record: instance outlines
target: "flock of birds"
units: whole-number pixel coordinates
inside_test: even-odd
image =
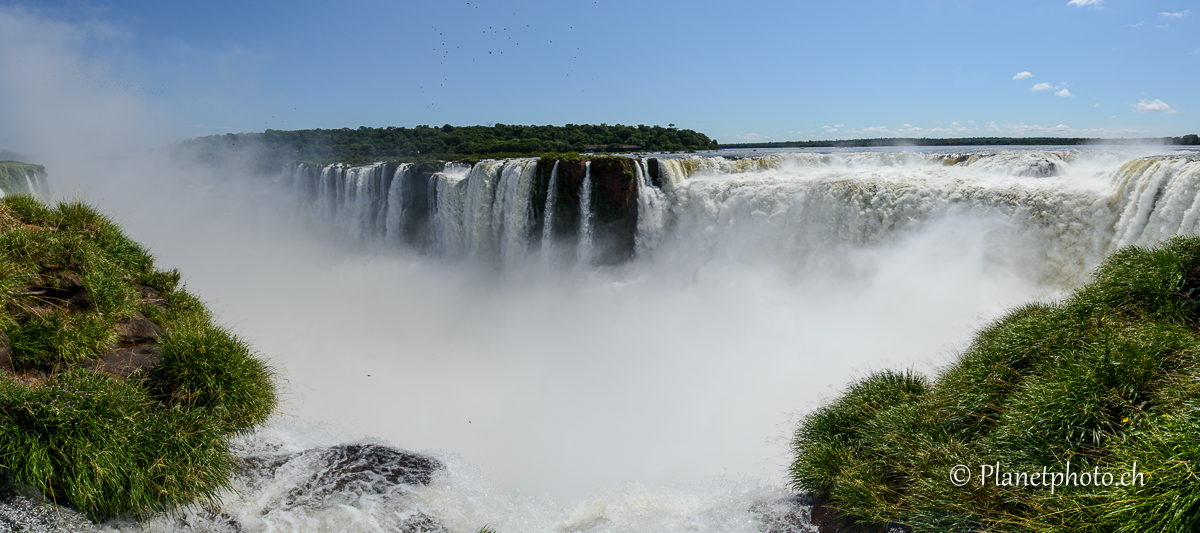
[[[524,24],[523,28],[519,23],[511,26],[489,26],[485,29],[481,29],[481,35],[496,38],[482,42],[473,39],[471,43],[453,44],[454,34],[465,35],[465,31],[458,29],[447,38],[446,31],[432,24],[429,28],[432,32],[436,32],[435,41],[440,44],[432,48],[433,52],[441,54],[438,58],[439,64],[443,65],[460,55],[466,54],[463,59],[470,57],[471,62],[476,63],[503,55],[506,48],[510,52],[516,51],[522,38],[526,39],[527,50],[531,41],[541,39],[536,35],[537,29],[530,24]],[[578,60],[582,47],[577,45],[572,52],[571,60]],[[465,6],[470,9],[479,9],[482,5],[476,0],[474,4],[466,1]],[[438,87],[445,87],[451,79],[444,76]],[[567,69],[563,77],[570,77],[575,69]],[[555,45],[555,41],[543,35],[549,45]],[[420,86],[422,94],[434,89]],[[575,30],[574,26],[568,26],[569,31]],[[565,47],[560,38],[559,47]],[[512,17],[518,17],[517,13],[513,12]],[[435,104],[431,102],[427,107],[431,107]],[[594,0],[593,4],[598,5],[598,1]],[[584,88],[580,92],[586,92]]]

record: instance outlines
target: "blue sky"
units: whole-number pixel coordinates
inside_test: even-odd
[[[974,1],[959,0],[807,2],[667,2],[611,0],[397,2],[227,1],[45,1],[0,3],[0,68],[9,73],[0,84],[1,113],[39,120],[39,104],[47,121],[64,106],[129,117],[154,125],[150,144],[215,133],[284,129],[429,125],[610,123],[668,125],[699,130],[723,142],[902,136],[1172,136],[1200,132],[1200,29],[1200,5],[1189,1],[1061,0]],[[0,145],[20,147],[22,139],[10,120]]]

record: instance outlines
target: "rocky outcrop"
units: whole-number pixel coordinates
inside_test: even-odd
[[[595,215],[593,260],[599,264],[614,264],[623,262],[633,257],[637,226],[637,200],[638,190],[635,178],[634,160],[626,158],[601,158],[592,161],[591,168],[594,189],[592,210]]]
[[[311,449],[292,454],[273,456],[255,456],[244,458],[241,473],[250,485],[258,485],[274,476],[276,471],[285,465],[301,465],[312,474],[288,491],[283,507],[293,507],[299,501],[319,501],[336,492],[351,492],[359,495],[370,494],[383,494],[399,485],[427,485],[431,481],[433,472],[441,468],[441,463],[434,458],[375,444],[353,444]]]
[[[312,449],[290,454],[245,457],[242,462],[240,477],[248,490],[279,494],[261,508],[261,514],[301,507],[313,509],[343,505],[369,504],[373,497],[385,496],[394,503],[405,498],[405,493],[413,487],[430,484],[435,472],[444,467],[439,461],[431,457],[376,444],[352,444]],[[410,513],[398,513],[391,517],[399,521],[387,524],[388,531],[429,533],[447,531],[434,517],[416,510]]]

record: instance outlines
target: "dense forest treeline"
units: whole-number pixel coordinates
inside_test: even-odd
[[[884,138],[837,140],[772,142],[762,143],[742,143],[720,144],[721,149],[764,148],[810,148],[855,147],[926,146],[990,146],[1013,145],[1051,146],[1068,145],[1091,145],[1100,144],[1117,145],[1140,144],[1200,145],[1200,138],[1195,133],[1178,137],[1119,139],[1039,137],[1020,137],[928,138]]]
[[[434,158],[451,159],[462,156],[502,154],[506,156],[535,155],[559,152],[620,152],[639,151],[656,152],[718,149],[717,142],[693,130],[657,126],[597,125],[533,126],[496,124],[488,126],[447,126],[431,126],[343,129],[270,130],[260,133],[223,134],[197,138],[182,142],[179,147],[193,149],[203,157],[227,154],[231,151],[255,150],[261,162],[272,165],[294,161],[359,163],[391,159],[413,160]]]

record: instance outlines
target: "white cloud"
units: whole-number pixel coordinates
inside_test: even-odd
[[[863,133],[890,133],[890,130],[885,126],[880,126],[878,127],[867,127],[860,130]]]
[[[1200,55],[1200,48],[1197,48],[1197,49],[1191,52],[1190,54],[1196,55]]]
[[[1189,10],[1185,10],[1181,12],[1162,12],[1159,14],[1165,17],[1177,19],[1181,19],[1187,16],[1190,12]]]
[[[1064,124],[1059,124],[1052,127],[1046,127],[1035,124],[1029,125],[1023,123],[1003,125],[1006,134],[1014,136],[1054,136],[1111,137],[1146,135],[1148,131],[1129,128],[1087,128],[1078,130]],[[989,131],[1000,132],[999,127]]]
[[[1116,119],[1117,117],[1118,116],[1114,115],[1110,117],[1113,119]]]
[[[1124,25],[1126,26],[1123,27],[1135,28],[1142,27],[1146,23],[1142,22],[1138,22],[1140,23]]]
[[[1012,80],[1021,80],[1031,78],[1035,76],[1028,71],[1023,71],[1013,76]]]
[[[975,124],[976,122],[977,121],[971,120],[966,121],[970,124]]]
[[[748,134],[737,136],[741,139],[748,142],[754,142],[763,141],[768,139],[771,137],[762,135],[755,133],[748,133]]]
[[[1056,96],[1063,97],[1068,97],[1072,96],[1068,89],[1065,88],[1055,93]]]
[[[1072,127],[1062,124],[1052,127],[1044,127],[1036,124],[1032,125],[1027,125],[1022,123],[1011,125],[1006,125],[1003,127],[1013,134],[1022,135],[1034,134],[1037,135],[1058,135],[1074,133],[1076,132]]]
[[[1081,7],[1085,7],[1090,6],[1099,8],[1103,1],[1104,0],[1070,0],[1067,5],[1073,5]]]
[[[837,124],[832,127],[836,128],[841,128],[845,127],[845,124]]]
[[[952,126],[960,126],[960,123],[956,121],[951,123]]]
[[[912,126],[911,124],[907,124],[907,123],[902,126],[905,128],[911,128]]]
[[[1135,111],[1140,113],[1151,112],[1162,112],[1168,114],[1175,114],[1179,112],[1173,109],[1165,102],[1160,99],[1151,100],[1143,99],[1135,106]]]
[[[1156,27],[1160,28],[1167,29],[1169,28],[1169,24],[1163,24]]]
[[[1040,92],[1053,89],[1055,87],[1050,84],[1045,82],[1034,85],[1031,89],[1031,91],[1036,92]]]

